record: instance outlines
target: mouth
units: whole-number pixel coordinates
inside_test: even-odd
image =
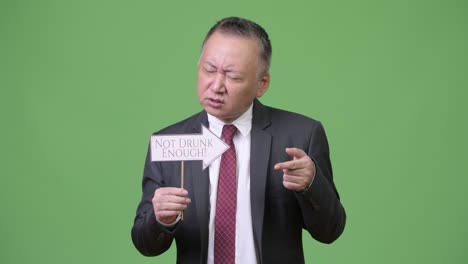
[[[207,102],[210,107],[215,108],[220,108],[224,103],[224,101],[222,100],[210,98],[207,98]]]

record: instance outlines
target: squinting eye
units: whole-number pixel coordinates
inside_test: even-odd
[[[204,68],[205,71],[209,73],[213,73],[217,71],[216,70],[212,68],[206,69],[208,68]]]
[[[235,81],[239,81],[242,79],[240,77],[230,76],[226,76],[230,79]]]

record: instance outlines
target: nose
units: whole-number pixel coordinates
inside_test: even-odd
[[[214,79],[215,78],[210,88],[214,93],[224,93],[225,91],[225,80],[226,78],[224,74],[219,72],[215,75]]]

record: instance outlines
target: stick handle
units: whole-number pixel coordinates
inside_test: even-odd
[[[181,164],[181,187],[183,190],[184,186],[184,162],[182,159]],[[184,211],[182,211],[181,214],[181,220],[184,220]]]
[[[184,161],[181,161],[181,187],[183,190],[184,186]]]

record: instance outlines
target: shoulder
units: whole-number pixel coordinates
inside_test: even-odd
[[[278,145],[280,149],[286,146],[294,146],[305,151],[311,155],[313,154],[312,150],[322,148],[319,146],[325,146],[328,144],[326,134],[321,122],[313,118],[301,114],[272,107],[264,106],[263,112],[264,120],[268,120],[260,127],[264,127],[264,131],[274,138],[273,145]]]
[[[162,129],[158,131],[153,133],[153,135],[160,134],[167,134],[188,133],[193,133],[200,132],[201,130],[201,124],[203,124],[207,122],[206,112],[205,111],[201,111],[201,112],[195,114],[183,120]]]
[[[261,109],[262,115],[270,121],[270,126],[275,127],[280,127],[293,129],[297,129],[297,127],[301,127],[302,129],[309,128],[311,129],[317,126],[320,126],[321,122],[311,117],[306,116],[302,114],[289,111],[269,106],[261,105],[259,108]]]
[[[272,107],[267,107],[269,110],[271,116],[271,120],[274,121],[290,122],[295,123],[299,122],[304,123],[309,123],[311,124],[319,122],[319,121],[313,118],[306,116],[302,114],[289,111]]]

